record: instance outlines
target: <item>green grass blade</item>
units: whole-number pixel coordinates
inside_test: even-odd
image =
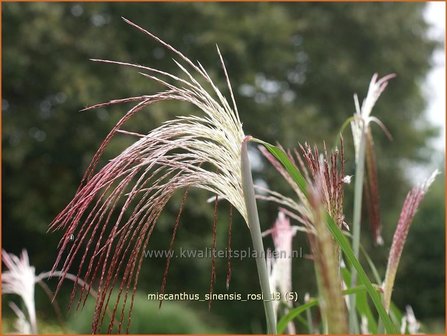
[[[340,139],[341,136],[342,138],[343,133],[347,126],[349,126],[351,123],[353,121],[358,117],[354,115],[345,120],[343,124],[340,128],[337,134],[336,139],[334,142],[333,148],[336,148]]]
[[[381,298],[370,281],[366,273],[361,265],[357,259],[354,255],[353,251],[347,239],[331,217],[327,213],[327,222],[329,229],[343,251],[346,257],[349,262],[356,270],[358,274],[360,280],[366,288],[367,291],[379,315],[383,322],[386,332],[392,334],[398,334],[399,332],[391,320],[384,307]]]
[[[367,317],[368,325],[368,330],[375,334],[377,333],[378,329],[376,318],[372,312],[369,305],[366,291],[359,291],[356,295],[357,304],[356,305],[356,309],[359,315]],[[341,273],[344,280],[348,287],[351,279],[351,274],[348,268],[344,267],[341,269]]]
[[[300,315],[305,312],[309,309],[317,305],[319,301],[317,298],[313,298],[306,303],[295,308],[290,310],[287,314],[282,317],[278,324],[277,330],[278,334],[282,333],[285,329],[290,321],[296,318],[299,318]],[[362,285],[356,287],[343,290],[343,295],[349,295],[364,292],[366,291],[366,287]],[[302,323],[301,319],[300,320]]]
[[[363,255],[365,258],[371,271],[375,281],[377,284],[381,284],[383,281],[380,276],[378,271],[373,262],[371,258],[361,243],[360,245],[360,250]],[[343,230],[343,234],[350,239],[352,239],[352,235],[348,232]],[[344,279],[347,284],[351,282],[350,281],[346,281],[346,279]]]
[[[307,182],[303,176],[297,168],[289,159],[287,155],[284,151],[277,147],[258,139],[254,139],[252,140],[260,143],[267,148],[267,149],[284,167],[303,193],[307,196]]]
[[[278,334],[282,334],[290,321],[296,318],[301,314],[307,310],[317,305],[319,300],[315,299],[311,299],[306,303],[295,308],[290,310],[288,314],[284,315],[278,323],[277,328],[277,332]]]
[[[357,272],[362,284],[364,285],[379,315],[382,320],[387,333],[398,334],[399,332],[391,320],[384,307],[380,296],[374,288],[366,273],[356,257],[347,239],[339,228],[329,214],[327,214],[327,222],[329,230],[334,238],[340,246],[347,259]],[[289,159],[287,155],[284,151],[277,147],[257,139],[252,139],[264,145],[270,153],[278,159],[305,195],[307,195],[307,184],[305,179],[294,164]]]
[[[298,322],[300,322],[304,327],[305,328],[307,329],[308,327],[308,322],[303,317],[299,316],[298,317],[297,315],[296,320],[298,320]]]
[[[374,264],[372,260],[362,245],[360,245],[360,249],[368,264],[373,274],[375,280],[377,284],[381,284],[382,282],[379,273]]]

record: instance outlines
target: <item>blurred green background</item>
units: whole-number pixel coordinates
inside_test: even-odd
[[[246,133],[291,148],[304,141],[321,145],[324,140],[332,145],[341,123],[354,112],[352,96],[356,91],[363,99],[372,74],[397,73],[374,111],[390,130],[394,139],[391,143],[378,128],[373,130],[377,150],[385,246],[372,247],[366,216],[362,241],[383,275],[391,239],[404,198],[411,185],[429,173],[424,167],[435,166],[443,170],[444,154],[436,152],[429,143],[440,131],[427,121],[422,84],[431,66],[432,53],[442,45],[426,36],[429,26],[423,17],[424,3],[246,3],[164,3],[3,3],[3,88],[2,115],[3,183],[2,246],[9,252],[19,253],[25,247],[37,272],[49,270],[53,265],[60,233],[47,234],[48,224],[71,199],[90,160],[104,137],[128,106],[123,106],[78,113],[83,107],[110,99],[156,92],[160,87],[127,68],[90,62],[88,58],[106,58],[142,64],[176,73],[180,72],[172,61],[173,55],[121,20],[123,16],[150,30],[195,60],[199,60],[223,89],[225,84],[215,46],[217,42],[225,59]],[[429,331],[442,331],[444,327],[444,199],[444,173],[427,196],[414,222],[400,267],[394,298],[400,309],[409,303]],[[218,332],[259,333],[264,330],[263,306],[260,302],[213,302],[210,313],[206,302],[165,303],[161,310],[145,300],[145,294],[159,291],[165,259],[145,259],[140,277],[132,332]],[[191,192],[175,246],[189,249],[211,247],[212,205],[205,202],[210,195],[203,192]],[[208,293],[211,268],[211,259],[174,259],[168,278],[167,292]],[[63,310],[65,327],[61,330],[47,297],[38,290],[36,305],[43,332],[63,330],[89,333],[93,301],[81,312]],[[192,112],[191,107],[184,104],[161,104],[153,106],[129,123],[127,129],[147,132],[172,116]],[[259,291],[254,260],[234,260],[229,292],[250,293]],[[181,194],[177,194],[166,208],[149,247],[153,249],[167,249]],[[310,259],[294,259],[293,264],[293,286],[302,298],[306,292],[314,293],[314,275]],[[290,193],[280,176],[260,160],[255,166],[255,178],[284,193]],[[239,216],[235,216],[233,224],[233,249],[250,246],[249,232]],[[219,211],[217,248],[226,248],[228,209],[223,205]],[[259,203],[262,228],[267,229],[276,218],[277,210],[273,204]],[[104,161],[113,157],[129,144],[129,137],[118,136],[107,149]],[[225,293],[226,260],[217,260],[216,293]],[[347,157],[347,174],[353,175],[352,143],[349,130],[345,134]],[[352,186],[347,186],[345,207],[348,223],[351,215]],[[64,308],[72,285],[67,283],[57,300]],[[305,236],[299,234],[293,246],[308,252]],[[6,319],[12,314],[3,297],[3,313]],[[273,246],[268,237],[265,245]]]

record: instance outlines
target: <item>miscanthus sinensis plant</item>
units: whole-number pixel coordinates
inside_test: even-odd
[[[287,299],[288,294],[292,292],[292,259],[293,255],[292,246],[292,241],[299,228],[298,226],[291,225],[290,220],[286,214],[286,210],[280,209],[278,216],[274,223],[273,227],[263,232],[264,237],[271,235],[274,243],[275,254],[267,253],[267,263],[269,271],[269,280],[272,291],[280,294],[279,298],[274,301],[274,307],[277,314],[281,309],[283,305],[286,313],[292,308],[292,300]],[[295,334],[296,330],[293,321],[290,321],[287,326],[289,334]]]
[[[115,100],[86,108],[90,109],[134,101],[135,106],[127,112],[110,132],[95,155],[74,198],[51,224],[51,230],[64,230],[54,268],[60,265],[63,272],[68,272],[76,258],[80,259],[78,276],[83,278],[89,285],[80,287],[80,303],[84,300],[86,290],[97,282],[98,294],[92,326],[93,333],[100,330],[113,289],[118,291],[108,329],[110,333],[117,319],[119,332],[124,322],[129,327],[133,301],[145,251],[164,207],[178,189],[185,189],[185,199],[188,188],[204,189],[215,195],[215,199],[225,200],[235,207],[245,220],[250,230],[254,247],[258,252],[257,263],[261,287],[265,297],[271,297],[267,269],[263,254],[263,247],[246,144],[251,139],[244,134],[225,66],[218,50],[231,98],[231,105],[212,80],[200,63],[195,64],[180,52],[146,30],[125,19],[129,24],[155,40],[175,54],[179,61],[174,61],[184,74],[183,78],[150,67],[109,60],[94,60],[100,62],[129,66],[138,70],[144,76],[164,86],[166,90],[154,94]],[[179,101],[195,105],[202,114],[178,117],[168,121],[146,134],[137,134],[137,141],[96,172],[96,166],[107,145],[116,133],[123,132],[122,127],[128,119],[152,104],[165,101]],[[264,304],[266,313],[268,332],[275,333],[276,325],[272,302],[265,300]],[[117,200],[124,200],[124,206],[117,208]],[[117,311],[119,302],[123,302],[121,311]],[[72,299],[75,295],[76,285],[73,289]],[[76,237],[73,243],[70,237]],[[125,318],[125,307],[128,313]]]
[[[376,278],[376,284],[372,283],[358,260],[358,255],[360,248],[360,217],[363,192],[367,194],[368,207],[373,230],[373,242],[378,245],[384,244],[380,235],[377,175],[370,124],[373,121],[379,124],[384,131],[389,133],[379,119],[371,116],[372,109],[393,75],[389,75],[379,79],[375,74],[371,80],[368,93],[361,106],[355,96],[356,111],[353,117],[348,119],[342,129],[351,122],[354,141],[356,170],[354,192],[353,225],[346,224],[343,206],[344,185],[350,183],[352,177],[344,175],[344,149],[342,137],[340,143],[340,148],[329,152],[325,147],[321,154],[316,146],[300,145],[298,149],[285,151],[280,147],[276,147],[262,141],[261,151],[274,168],[284,177],[294,192],[295,197],[289,197],[263,187],[258,187],[258,198],[275,202],[285,210],[289,216],[302,224],[301,231],[306,231],[315,267],[315,275],[318,291],[317,298],[307,298],[305,303],[289,311],[278,323],[278,332],[282,332],[289,324],[291,320],[306,312],[307,322],[303,323],[307,325],[309,333],[394,333],[411,331],[415,332],[419,326],[411,308],[407,307],[404,317],[397,309],[391,310],[391,295],[399,262],[410,226],[417,209],[429,187],[433,182],[439,171],[435,171],[425,182],[410,191],[404,203],[391,246],[384,283],[367,254],[366,257],[370,267]],[[315,323],[310,310],[314,305],[319,307],[321,321]],[[378,313],[378,320],[372,313],[365,291],[369,296]],[[365,169],[371,177],[364,183],[363,177]],[[361,282],[357,286],[357,276]],[[367,160],[366,170],[364,164]]]
[[[384,124],[371,115],[372,108],[392,76],[373,77],[366,97],[361,106],[355,98],[356,112],[345,125],[351,124],[354,138],[356,167],[353,224],[346,223],[344,211],[344,186],[352,179],[344,173],[345,162],[343,141],[334,150],[303,144],[297,150],[287,151],[250,136],[245,135],[222,56],[217,48],[230,99],[230,103],[199,62],[195,63],[173,47],[131,21],[125,21],[169,50],[176,56],[175,64],[181,71],[181,77],[147,66],[112,60],[93,60],[98,62],[130,67],[138,70],[141,75],[160,84],[165,90],[156,93],[114,100],[94,105],[85,110],[125,103],[135,103],[112,129],[95,154],[73,199],[51,224],[51,231],[63,230],[54,269],[62,269],[58,290],[71,268],[78,268],[77,277],[86,281],[81,286],[76,282],[72,292],[72,301],[78,295],[78,307],[83,305],[90,288],[98,289],[91,332],[99,332],[106,321],[106,310],[110,310],[107,332],[127,330],[131,322],[131,311],[145,252],[163,210],[176,191],[183,190],[184,194],[170,244],[171,249],[175,238],[182,210],[190,188],[199,188],[213,195],[216,213],[217,202],[226,201],[238,211],[248,226],[254,246],[260,286],[265,298],[272,298],[272,289],[284,292],[292,289],[291,260],[270,259],[266,262],[255,197],[277,203],[282,209],[272,230],[275,249],[290,252],[292,238],[299,230],[306,233],[314,263],[317,294],[298,307],[285,301],[286,309],[280,312],[278,304],[267,299],[263,301],[268,333],[280,333],[288,326],[288,332],[295,332],[293,320],[306,312],[308,332],[331,333],[398,333],[404,324],[415,326],[413,318],[396,320],[389,308],[394,280],[407,232],[415,211],[433,178],[411,193],[404,206],[392,246],[384,286],[379,279],[372,283],[359,261],[359,247],[360,218],[366,155],[368,179],[367,190],[375,242],[380,243],[377,178],[370,126],[375,121],[385,130]],[[194,105],[200,112],[193,115],[177,117],[144,134],[124,130],[125,123],[135,115],[153,104],[165,101],[178,101]],[[269,189],[254,188],[247,149],[248,141],[256,141],[265,156],[291,186],[293,197]],[[118,132],[134,136],[135,142],[102,167],[97,167],[106,147]],[[164,290],[170,262],[169,257],[160,291]],[[213,261],[210,292],[215,278]],[[310,310],[315,306],[319,308],[318,317]],[[298,221],[299,225],[290,225],[290,220]],[[214,221],[213,237],[217,229]],[[373,312],[368,299],[377,313]]]
[[[285,178],[296,194],[297,200],[289,198],[270,190],[263,190],[266,195],[259,198],[276,202],[282,206],[288,208],[289,215],[303,224],[303,228],[307,235],[315,265],[317,286],[320,293],[320,308],[325,327],[324,332],[335,333],[347,333],[346,307],[343,300],[340,273],[340,256],[338,244],[333,240],[329,231],[326,226],[325,213],[333,218],[340,229],[345,225],[343,211],[343,185],[348,179],[344,174],[344,160],[343,143],[340,151],[336,150],[330,153],[325,149],[321,155],[318,148],[305,144],[299,150],[289,151],[286,158],[294,168],[303,172],[303,181],[307,186],[300,185],[274,155],[264,148],[260,149],[267,159],[279,172]]]
[[[4,265],[1,276],[2,280],[2,295],[18,295],[23,303],[23,309],[21,309],[12,301],[8,304],[16,316],[13,333],[22,334],[38,334],[38,328],[35,301],[35,291],[36,285],[39,285],[48,296],[52,303],[59,320],[62,320],[61,316],[61,310],[57,302],[53,300],[53,292],[44,281],[52,277],[62,277],[75,282],[81,285],[85,284],[83,280],[70,273],[63,273],[59,271],[45,272],[36,274],[35,267],[30,264],[29,256],[27,250],[22,250],[20,257],[2,250],[2,261]],[[94,291],[90,290],[90,295],[97,296]]]

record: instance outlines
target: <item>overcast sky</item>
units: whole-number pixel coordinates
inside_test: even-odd
[[[444,48],[436,52],[434,56],[434,67],[429,74],[426,82],[425,89],[428,99],[428,114],[431,121],[437,125],[441,126],[443,130],[441,134],[434,144],[437,148],[445,152],[445,124],[446,102],[445,51],[445,32],[446,18],[445,14],[446,10],[445,6],[445,2],[429,2],[425,13],[428,21],[432,24],[432,28],[429,34],[437,39],[444,41]]]

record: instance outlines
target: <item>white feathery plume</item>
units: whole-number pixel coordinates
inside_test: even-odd
[[[30,265],[28,253],[24,248],[19,257],[2,249],[2,258],[5,268],[2,272],[1,276],[2,280],[2,295],[8,294],[12,294],[20,296],[24,303],[26,314],[12,302],[9,304],[11,308],[17,316],[14,326],[17,333],[24,334],[37,334],[38,331],[37,324],[35,302],[35,286],[37,283],[46,289],[49,289],[42,282],[51,277],[61,277],[62,273],[58,271],[50,272],[45,272],[35,275],[35,267]],[[70,280],[83,285],[83,281],[72,274],[68,273],[64,276]],[[90,293],[95,296],[94,290]],[[51,291],[47,293],[51,297]]]
[[[243,172],[249,170],[245,158],[246,142],[251,138],[244,135],[226,69],[219,49],[217,49],[231,98],[232,107],[200,63],[195,64],[180,52],[148,31],[125,19],[129,24],[152,38],[175,54],[181,62],[174,61],[183,74],[182,78],[166,72],[148,67],[124,62],[101,60],[94,61],[126,66],[140,70],[142,75],[164,86],[167,90],[155,94],[114,100],[89,107],[85,110],[134,101],[135,106],[125,114],[110,132],[99,148],[85,174],[82,183],[73,199],[51,224],[50,230],[64,230],[54,268],[62,266],[62,273],[67,273],[76,259],[80,260],[78,276],[83,278],[87,284],[81,287],[79,303],[83,301],[84,291],[97,282],[98,290],[92,331],[96,333],[102,324],[113,289],[119,291],[107,331],[112,332],[117,315],[119,333],[124,325],[130,326],[133,301],[145,251],[157,222],[166,204],[178,189],[186,190],[175,225],[171,242],[172,247],[188,188],[204,189],[215,195],[215,202],[224,199],[237,209],[247,223],[253,223],[253,202],[247,205],[247,199],[255,199],[244,190],[244,183],[247,179]],[[177,117],[162,124],[145,135],[137,134],[137,141],[96,172],[96,168],[105,148],[116,133],[135,134],[121,129],[126,121],[149,105],[163,101],[177,101],[190,103],[200,110],[201,114]],[[263,290],[268,290],[265,260],[257,260]],[[270,303],[264,303],[267,311],[269,330],[275,330]],[[164,291],[169,264],[168,260],[163,279],[161,291]],[[257,249],[263,248],[258,227]],[[72,300],[76,292],[76,284],[72,292]],[[119,302],[123,302],[122,309],[118,310]],[[117,205],[121,199],[125,205]],[[58,283],[58,290],[64,277]],[[212,278],[214,282],[214,268]]]
[[[3,250],[2,251],[2,260],[8,270],[2,271],[2,294],[14,294],[20,296],[24,303],[27,313],[29,321],[28,324],[30,328],[30,332],[34,334],[37,332],[36,314],[34,296],[35,278],[35,268],[30,266],[28,254],[26,250],[22,250],[20,258]],[[20,321],[24,318],[23,313],[21,314],[13,308]],[[19,324],[23,327],[23,331],[25,331],[25,325],[21,322]]]
[[[353,120],[351,123],[351,127],[353,135],[356,157],[356,161],[358,160],[361,135],[366,131],[370,122],[376,122],[389,137],[389,132],[381,121],[376,117],[370,115],[378,99],[386,88],[389,80],[395,77],[395,74],[389,74],[379,79],[376,72],[372,77],[369,86],[366,98],[363,101],[361,106],[360,106],[357,94],[354,95],[355,111]]]

